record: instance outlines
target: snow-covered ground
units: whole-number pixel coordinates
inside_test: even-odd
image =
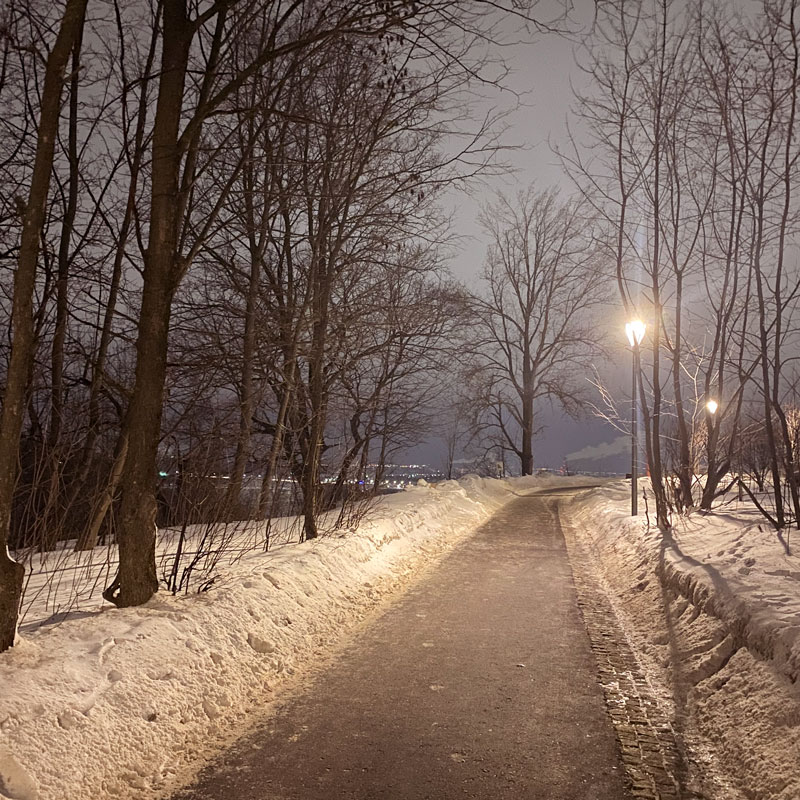
[[[253,708],[261,713],[279,690],[295,683],[388,595],[406,583],[520,491],[553,483],[553,478],[510,482],[467,477],[461,481],[419,486],[383,499],[353,534],[244,554],[236,563],[226,564],[210,592],[175,597],[162,592],[144,607],[118,610],[96,600],[97,590],[59,624],[24,628],[18,644],[0,657],[0,796],[21,800],[75,800],[118,797],[160,797],[185,776],[187,768],[243,729]],[[258,536],[258,531],[239,526],[236,536]],[[107,569],[105,555],[95,558],[99,570]],[[29,616],[34,620],[42,616],[33,606]],[[86,554],[66,557],[86,560]]]
[[[648,528],[643,514],[635,520],[629,516],[630,483],[621,481],[584,494],[569,510],[574,533],[595,556],[616,610],[654,683],[669,688],[663,699],[672,709],[675,729],[686,738],[690,757],[696,755],[695,773],[703,771],[705,757],[729,784],[718,800],[798,800],[800,796],[800,692],[796,683],[800,672],[800,535],[796,554],[792,540],[777,534],[749,504],[732,497],[710,514],[698,512],[677,520],[671,536],[664,537],[653,527]]]
[[[264,716],[279,694],[297,685],[394,592],[408,584],[515,495],[565,483],[562,478],[489,480],[470,477],[433,486],[421,486],[384,498],[354,533],[252,553],[218,566],[219,575],[210,592],[175,597],[161,592],[145,607],[118,610],[89,597],[58,625],[39,625],[46,612],[33,605],[17,646],[0,656],[0,800],[42,800],[162,797],[188,777],[192,768]],[[694,514],[678,523],[670,539],[628,514],[629,485],[622,480],[585,493],[566,511],[575,535],[590,552],[629,636],[673,717],[676,729],[699,759],[695,773],[710,762],[733,782],[713,800],[798,800],[800,795],[800,695],[795,683],[800,672],[800,557],[745,504],[731,503],[709,515]],[[263,534],[256,523],[235,528],[235,536],[257,538]],[[60,558],[88,559],[64,553]],[[97,556],[99,570],[107,556]]]

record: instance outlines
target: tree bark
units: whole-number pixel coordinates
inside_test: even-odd
[[[533,474],[533,450],[534,416],[533,407],[534,403],[533,390],[534,383],[529,361],[531,356],[526,352],[524,357],[526,362],[523,366],[523,391],[521,399],[522,411],[522,439],[521,474],[525,476]]]
[[[155,566],[156,504],[154,489],[154,467],[157,456],[167,359],[168,332],[173,297],[179,273],[176,263],[181,155],[178,139],[184,88],[192,31],[186,12],[185,0],[164,0],[162,60],[153,136],[153,158],[150,226],[143,276],[142,302],[137,333],[135,381],[126,421],[128,450],[121,479],[122,491],[118,530],[119,568],[117,577],[104,593],[106,599],[121,607],[144,604],[157,591],[158,583]]]
[[[75,549],[79,551],[92,549],[97,546],[100,531],[106,516],[111,506],[119,486],[127,454],[127,437],[124,429],[122,434],[118,439],[115,456],[110,475],[94,505],[89,519],[89,523],[78,538]]]
[[[266,518],[270,510],[270,506],[274,495],[272,483],[277,470],[277,465],[280,452],[284,445],[284,435],[286,419],[289,406],[292,401],[294,393],[293,386],[287,378],[277,418],[269,455],[267,467],[263,475],[259,498],[258,514],[260,518]]]
[[[238,507],[247,463],[250,455],[250,447],[255,399],[254,374],[253,365],[256,349],[256,302],[258,295],[260,262],[254,258],[251,263],[248,292],[246,302],[240,385],[239,425],[234,462],[226,495],[225,504],[226,513],[230,519],[238,519],[240,515]]]
[[[254,382],[254,362],[257,340],[256,317],[263,249],[256,235],[256,223],[253,199],[255,184],[252,160],[246,167],[243,173],[244,199],[250,260],[247,292],[245,300],[242,363],[240,382],[240,408],[239,425],[234,462],[225,502],[226,511],[231,519],[236,519],[246,466],[249,458],[253,419],[256,402]],[[253,137],[253,122],[251,118],[248,122],[250,144]],[[261,242],[267,238],[262,233]]]
[[[305,540],[316,538],[318,534],[316,521],[319,496],[319,486],[326,413],[326,403],[324,375],[324,362],[327,339],[328,313],[330,294],[330,278],[328,274],[329,266],[325,260],[318,257],[315,295],[314,300],[314,320],[311,353],[309,360],[309,393],[311,415],[308,451],[304,466],[303,485],[303,501],[304,535]]]
[[[676,267],[675,323],[672,371],[673,387],[678,436],[679,456],[677,470],[677,475],[680,487],[680,510],[685,510],[692,507],[693,503],[692,491],[693,473],[690,456],[690,434],[686,419],[681,382],[682,373],[681,360],[683,355],[682,348],[683,278],[683,272]]]
[[[64,349],[66,340],[68,317],[71,237],[77,210],[79,177],[79,161],[77,141],[80,54],[84,21],[82,18],[72,51],[72,72],[70,81],[68,138],[67,153],[69,168],[67,202],[61,227],[57,265],[56,296],[56,320],[51,350],[51,395],[50,414],[47,444],[47,495],[44,507],[44,517],[43,534],[40,546],[43,551],[52,549],[58,539],[64,510],[59,521],[58,497],[61,481],[61,457],[60,448],[64,409]]]
[[[144,142],[147,117],[148,98],[147,81],[141,86],[137,111],[130,170],[130,179],[125,210],[117,238],[107,300],[105,305],[99,343],[91,373],[87,418],[87,435],[82,449],[80,474],[76,482],[71,504],[79,492],[84,491],[89,477],[96,464],[94,449],[100,429],[100,397],[105,381],[106,362],[113,335],[113,327],[121,284],[126,247],[134,217],[142,162],[146,150]],[[99,531],[104,519],[97,517],[101,510],[104,515],[112,504],[103,498],[112,498],[115,493],[127,450],[124,431],[120,431],[119,440],[115,450],[123,456],[116,455],[109,484],[102,489],[102,496],[96,505],[90,523],[78,538],[76,549],[95,547],[96,541],[93,531]],[[158,42],[157,26],[154,25],[143,75],[151,75]],[[117,3],[115,3],[120,41],[124,44],[124,36]],[[120,58],[122,73],[125,77],[123,48]],[[113,483],[113,476],[117,477],[117,483]]]
[[[27,204],[25,208],[19,257],[14,279],[12,315],[12,343],[0,427],[0,652],[13,645],[15,636],[25,568],[10,557],[7,547],[13,498],[18,468],[18,450],[35,348],[33,321],[33,295],[41,235],[50,183],[65,67],[81,29],[87,0],[68,0],[54,46],[47,59],[34,164]]]

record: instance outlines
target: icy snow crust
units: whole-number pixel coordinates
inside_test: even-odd
[[[380,600],[415,576],[427,564],[469,534],[514,495],[558,482],[552,478],[504,481],[468,478],[414,488],[385,498],[355,533],[277,548],[273,553],[250,553],[233,566],[226,566],[222,581],[208,593],[174,597],[160,592],[144,607],[73,614],[57,627],[44,627],[22,636],[18,645],[0,656],[0,798],[39,800],[159,797],[187,777],[190,766],[249,724],[255,712],[264,713],[279,687],[287,688],[332,649]]]
[[[594,556],[616,609],[656,686],[667,687],[663,700],[671,709],[676,730],[684,737],[695,774],[695,787],[723,800],[798,800],[800,793],[800,692],[796,683],[800,669],[800,562],[785,534],[779,537],[749,504],[730,498],[711,514],[695,513],[676,521],[672,534],[664,536],[654,527],[648,527],[643,514],[635,520],[629,516],[629,482],[620,482],[583,494],[569,510],[573,531]],[[707,768],[718,773],[712,778],[702,774]]]

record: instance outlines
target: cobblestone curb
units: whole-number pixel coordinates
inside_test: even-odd
[[[580,609],[598,667],[599,680],[603,689],[608,712],[612,720],[620,748],[622,762],[630,782],[630,794],[637,800],[700,800],[698,795],[682,786],[686,768],[679,740],[666,714],[661,710],[623,630],[618,622],[612,606],[595,575],[587,552],[576,539],[570,525],[561,521],[558,506],[554,503],[552,510],[556,523],[560,526],[566,542]]]

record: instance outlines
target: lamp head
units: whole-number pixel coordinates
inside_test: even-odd
[[[717,401],[713,399],[709,399],[706,404],[707,411],[711,414],[715,414],[719,406]]]
[[[625,329],[628,340],[631,347],[640,345],[644,337],[646,329],[646,325],[642,321],[637,319],[626,323]]]

